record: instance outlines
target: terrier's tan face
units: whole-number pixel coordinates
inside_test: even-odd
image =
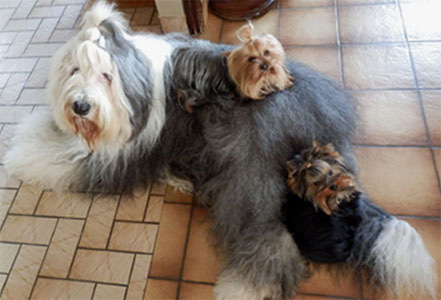
[[[228,67],[230,75],[237,86],[238,90],[243,96],[254,99],[261,99],[266,95],[277,90],[282,90],[291,86],[293,80],[284,67],[285,59],[285,54],[282,46],[278,40],[272,35],[264,35],[264,36],[252,39],[230,52],[226,53],[227,57]]]
[[[329,144],[322,146],[315,142],[310,151],[305,151],[302,155],[298,155],[292,160],[287,163],[288,175],[288,179],[287,183],[291,190],[299,196],[304,197],[313,203],[314,206],[319,207],[327,214],[329,215],[338,210],[340,204],[344,201],[351,201],[353,194],[358,191],[355,178],[351,173],[346,170],[343,157]]]

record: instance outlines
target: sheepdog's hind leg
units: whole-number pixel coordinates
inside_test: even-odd
[[[259,300],[267,298],[278,299],[287,299],[291,298],[295,295],[298,282],[306,278],[306,267],[297,247],[294,243],[291,236],[285,229],[280,227],[266,232],[254,237],[245,235],[243,240],[239,241],[227,255],[214,290],[217,298],[222,300],[239,299]]]

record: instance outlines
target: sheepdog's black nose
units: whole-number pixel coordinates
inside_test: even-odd
[[[269,66],[267,63],[264,63],[259,67],[263,70],[268,70]]]
[[[83,100],[78,100],[80,101],[74,101],[72,107],[73,107],[73,111],[78,115],[83,116],[87,114],[90,110],[90,106],[87,102]]]

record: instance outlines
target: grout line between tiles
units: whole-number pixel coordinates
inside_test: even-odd
[[[49,279],[56,280],[70,281],[86,283],[99,284],[103,284],[115,286],[126,287],[128,286],[128,284],[124,284],[111,282],[98,281],[94,281],[81,279],[67,278],[63,278],[47,276],[39,276],[39,278]]]
[[[277,4],[277,13],[276,30],[276,36],[279,40],[280,38],[280,22],[281,12],[280,5],[280,1],[278,1]]]
[[[142,218],[142,223],[147,223],[143,221],[145,221],[149,206],[150,202],[151,194],[152,184],[151,182],[146,190],[146,193],[148,193],[146,201],[146,204]],[[157,224],[159,224],[159,222],[154,222]]]
[[[344,70],[343,63],[343,59],[341,43],[339,17],[339,12],[337,2],[337,0],[333,0],[334,6],[335,26],[336,35],[338,63],[340,73],[340,77],[341,83],[344,88],[345,85]]]
[[[22,246],[21,244],[20,244],[16,254],[14,258],[13,262],[10,268],[9,272],[6,277],[6,279],[3,285],[3,288],[0,289],[0,299],[2,299],[2,295],[3,291],[7,284],[9,279],[9,277],[13,267],[15,264],[21,250]]]
[[[57,220],[49,241],[47,246],[46,247],[44,255],[42,259],[38,270],[37,275],[33,283],[31,291],[29,295],[29,297],[31,297],[34,291],[36,284],[37,281],[43,265],[45,261],[50,245],[51,244],[56,231],[58,227],[59,221],[60,220]]]
[[[58,19],[48,39],[48,43],[52,38],[55,31],[56,31],[60,21],[66,10],[68,5],[65,5],[64,9],[63,10],[58,18]]]
[[[126,299],[127,297],[128,292],[129,288],[130,281],[133,274],[133,270],[135,265],[137,255],[135,254],[133,257],[132,263],[129,274],[128,278],[127,289],[126,287],[123,299]]]
[[[91,300],[94,299],[95,294],[97,287],[98,284],[96,283],[95,282],[92,294],[90,298]]]
[[[37,201],[37,203],[36,203],[32,213],[32,217],[33,215],[34,217],[40,204],[41,198],[42,200],[43,194],[46,192],[42,191],[41,192]],[[39,216],[35,216],[37,217],[39,217]]]
[[[180,272],[179,277],[177,292],[176,296],[176,300],[179,300],[181,286],[182,278],[184,270],[185,262],[190,234],[191,226],[192,222],[193,214],[195,207],[194,202],[195,202],[193,197],[191,204],[190,216],[189,219],[187,227],[186,238],[184,246],[184,250],[183,255]]]
[[[178,282],[180,281],[184,283],[196,284],[200,284],[212,286],[214,285],[214,283],[198,281],[191,280],[187,280],[172,278],[163,277],[159,276],[149,276],[148,279],[160,280]]]
[[[112,249],[96,248],[79,246],[76,248],[80,250],[97,251],[101,251],[126,254],[130,254],[137,255],[135,254],[144,255],[151,255],[154,253],[152,252],[148,252],[136,251],[126,250]]]
[[[425,113],[424,105],[420,89],[417,89],[417,94],[425,128],[426,134],[430,148],[430,154],[431,152],[433,166],[437,180],[438,188],[441,196],[441,187],[440,174],[436,164],[436,159],[435,154],[433,150],[433,146],[430,132],[428,124],[427,117]],[[399,1],[398,6],[400,14],[401,22],[404,32],[407,47],[411,65],[414,81],[415,87],[418,88],[419,86],[419,82],[417,74],[414,60],[412,50],[408,41],[408,36],[401,5]]]
[[[113,217],[112,222],[111,229],[109,233],[109,235],[107,239],[105,249],[108,249],[109,245],[113,232],[116,220],[115,220],[119,209],[122,197],[122,194],[120,194],[118,200],[116,201],[118,201]]]
[[[357,300],[359,300],[359,298],[355,298],[346,296],[342,296],[332,295],[327,294],[313,293],[299,292],[298,294],[311,296],[315,296],[328,298],[337,299]]]
[[[22,182],[20,181],[19,187],[15,189],[6,189],[9,190],[16,190],[16,191],[10,204],[5,215],[5,217],[2,223],[0,223],[0,232],[1,232],[8,216],[12,207],[13,206],[17,196],[18,192],[22,185]]]
[[[80,242],[83,236],[84,230],[89,216],[93,203],[95,199],[96,195],[92,195],[92,198],[87,212],[86,217],[83,223],[78,240],[76,244],[74,253],[72,257],[72,262],[71,260],[70,265],[67,273],[66,278],[70,278],[71,273],[74,262],[77,254]]]
[[[396,217],[401,217],[411,219],[429,220],[437,221],[441,221],[441,215],[440,217],[428,216],[409,215],[398,214],[391,214]]]

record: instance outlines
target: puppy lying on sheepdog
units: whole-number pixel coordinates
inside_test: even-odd
[[[223,80],[228,73],[216,68],[216,64],[194,65],[190,58],[175,55],[181,46],[221,53],[230,47],[186,38],[178,35],[132,34],[121,14],[104,2],[98,2],[83,18],[80,32],[55,54],[49,76],[49,89],[51,100],[51,113],[37,113],[20,125],[5,158],[5,166],[10,173],[26,182],[56,189],[70,188],[84,190],[129,191],[136,186],[145,186],[149,181],[161,179],[181,188],[189,188],[188,181],[192,183],[211,210],[214,220],[213,229],[225,258],[214,290],[218,299],[261,299],[268,297],[275,299],[289,298],[294,296],[298,283],[306,277],[305,261],[287,229],[280,220],[280,210],[287,190],[284,167],[287,160],[316,140],[322,143],[332,142],[352,172],[355,168],[351,139],[357,118],[343,91],[325,78],[295,62],[288,62],[286,68],[295,79],[294,87],[270,95],[263,101],[240,102],[224,90]],[[176,98],[177,90],[188,86],[213,102],[190,115],[180,107]],[[386,261],[399,282],[413,281],[416,286],[428,286],[419,272],[431,272],[432,265],[421,266],[415,269]],[[402,232],[398,222],[385,224],[386,234],[417,236],[416,232]],[[417,244],[400,254],[407,256],[428,256],[427,252]],[[389,254],[394,245],[386,240],[377,246],[379,255]],[[219,77],[219,85],[209,88],[203,77],[214,73]],[[387,274],[378,274],[387,283]]]

